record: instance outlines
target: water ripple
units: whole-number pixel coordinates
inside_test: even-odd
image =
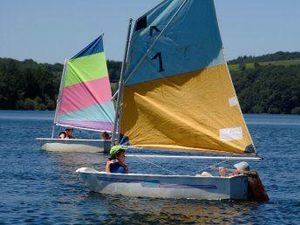
[[[40,150],[34,139],[38,137],[47,137],[51,132],[51,124],[52,112],[30,112],[0,111],[0,179],[0,224],[300,224],[300,177],[299,173],[300,169],[299,159],[300,143],[300,116],[289,116],[247,115],[246,119],[260,155],[266,159],[262,162],[252,162],[250,166],[258,170],[271,199],[268,203],[262,204],[251,202],[229,201],[166,200],[162,199],[132,198],[117,196],[112,196],[90,193],[74,172],[78,167],[89,166],[103,170],[106,158],[99,154],[74,154],[48,153]],[[190,163],[189,169],[180,165],[182,161],[173,160],[172,163],[159,161],[156,163],[161,163],[181,174],[196,172],[205,165],[201,162]],[[135,159],[128,159],[131,172],[141,172],[140,162]],[[159,173],[160,169],[145,165],[146,172]]]

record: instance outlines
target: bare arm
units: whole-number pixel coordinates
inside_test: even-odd
[[[108,173],[109,175],[110,171],[110,167],[111,161],[107,161],[106,166],[106,173]]]

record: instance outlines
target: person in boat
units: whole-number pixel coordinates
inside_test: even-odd
[[[227,171],[225,167],[219,167],[219,173],[220,177],[226,177],[226,173]]]
[[[247,162],[241,161],[243,162],[240,162],[236,164],[234,164],[235,171],[234,169],[233,173],[230,174],[230,176],[238,176],[238,175],[246,173],[250,171],[250,166]]]
[[[206,171],[205,171],[200,174],[196,174],[196,176],[202,176],[206,177],[210,177],[214,176],[210,173]]]
[[[219,175],[222,177],[229,177],[238,176],[238,175],[246,173],[250,171],[250,167],[248,163],[246,162],[240,162],[234,165],[235,170],[231,169],[227,169],[224,167],[219,167]],[[232,172],[227,175],[227,170],[231,172]]]
[[[128,173],[128,168],[126,164],[125,163],[125,153],[127,149],[126,147],[119,145],[115,145],[117,146],[113,146],[110,151],[110,157],[107,161],[106,166],[106,172],[109,173]]]
[[[59,133],[58,137],[61,139],[74,139],[75,137],[73,135],[73,129],[71,128],[66,128],[65,131]]]
[[[111,139],[109,134],[107,132],[103,132],[101,135],[102,140],[106,141]]]

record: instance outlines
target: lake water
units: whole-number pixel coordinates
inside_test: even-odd
[[[51,133],[51,128],[53,112],[38,112],[0,111],[0,224],[300,224],[300,116],[270,115],[246,115],[246,120],[260,155],[264,157],[263,162],[251,162],[251,167],[258,170],[271,200],[267,203],[228,201],[163,200],[159,199],[116,197],[90,193],[74,172],[78,167],[87,166],[104,169],[105,157],[100,154],[76,154],[48,153],[39,149],[39,144],[35,141],[35,137],[49,137]],[[180,174],[184,174],[190,171],[195,172],[204,168],[203,162],[186,162],[180,161],[163,162],[166,166]],[[128,162],[131,172],[160,172],[159,168],[128,158]],[[86,132],[78,135],[89,136]],[[162,163],[154,160],[153,163]],[[188,163],[189,169],[185,168]]]

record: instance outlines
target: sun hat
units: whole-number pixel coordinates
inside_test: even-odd
[[[234,166],[237,170],[241,170],[248,171],[250,170],[250,167],[248,163],[243,161],[241,162],[240,162],[234,165]]]
[[[110,151],[110,156],[113,157],[120,151],[122,150],[125,151],[129,148],[128,147],[120,145],[116,145],[112,147]]]

